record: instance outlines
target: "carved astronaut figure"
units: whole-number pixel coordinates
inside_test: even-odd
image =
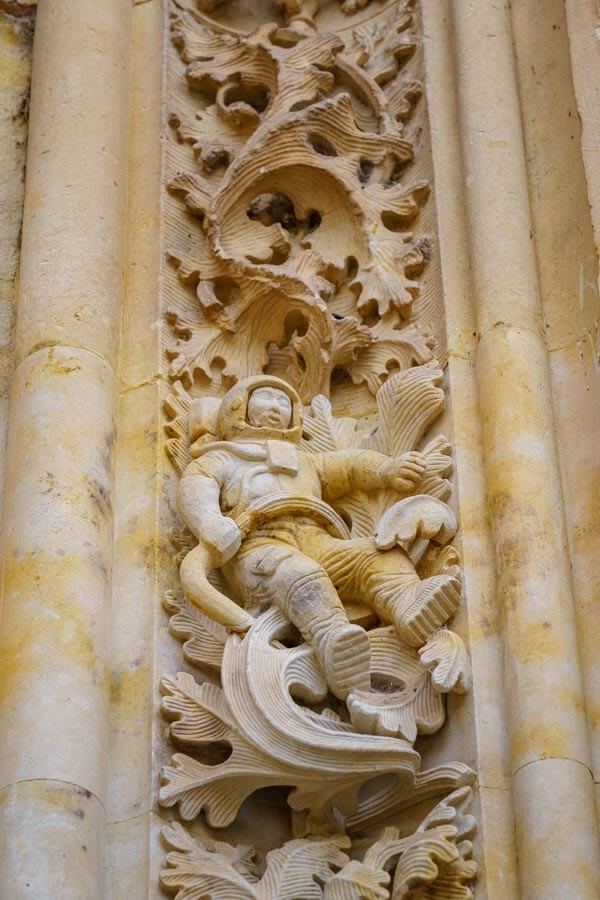
[[[200,543],[182,561],[181,576],[185,594],[208,615],[233,630],[244,631],[254,622],[248,611],[275,604],[313,648],[331,690],[342,700],[355,690],[370,690],[370,645],[365,629],[349,622],[342,602],[358,602],[372,609],[384,622],[394,624],[402,641],[418,648],[454,613],[460,602],[460,583],[451,573],[420,580],[407,553],[399,545],[382,552],[371,538],[353,540],[331,504],[355,490],[374,492],[387,489],[408,493],[418,487],[426,466],[420,453],[409,453],[395,459],[371,450],[338,450],[314,455],[301,449],[302,404],[294,388],[276,377],[260,376],[243,380],[228,392],[220,404],[216,424],[217,440],[200,447],[182,476],[178,501],[182,517]],[[206,572],[220,567],[232,594],[244,608],[231,601],[207,581]]]

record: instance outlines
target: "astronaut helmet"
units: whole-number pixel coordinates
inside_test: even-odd
[[[302,431],[302,403],[297,391],[289,384],[276,376],[260,375],[246,378],[240,381],[228,391],[221,402],[217,416],[217,440],[282,440],[294,443],[300,443]],[[270,422],[268,411],[261,408],[264,404],[250,402],[254,393],[258,402],[263,396],[266,400],[271,392],[276,392],[276,396],[270,395],[276,401],[282,417],[286,418],[289,410],[289,421],[286,425],[275,422],[276,416]],[[252,422],[253,412],[253,404],[258,416],[263,420],[259,423]],[[283,402],[287,398],[289,404]]]

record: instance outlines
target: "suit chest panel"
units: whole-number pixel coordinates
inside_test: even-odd
[[[225,510],[231,509],[240,504],[250,503],[270,493],[281,492],[298,495],[321,497],[322,491],[316,468],[303,454],[299,452],[299,471],[295,474],[271,472],[267,461],[261,461],[237,459],[231,463],[221,491],[221,505]]]

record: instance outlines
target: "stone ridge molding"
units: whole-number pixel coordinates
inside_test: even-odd
[[[423,769],[415,741],[440,729],[445,722],[445,694],[469,690],[469,658],[461,638],[446,627],[461,602],[459,556],[451,544],[458,527],[450,505],[451,444],[432,428],[444,408],[443,373],[436,358],[442,324],[418,313],[425,274],[435,252],[435,231],[425,159],[419,9],[409,0],[378,5],[373,17],[350,28],[353,14],[368,3],[343,3],[344,31],[320,33],[317,2],[281,2],[281,20],[246,34],[223,31],[205,19],[219,4],[172,0],[170,25],[175,52],[171,68],[168,222],[170,268],[164,286],[169,392],[166,402],[166,451],[178,474],[179,521],[170,536],[181,579],[165,597],[172,635],[181,641],[188,670],[163,677],[163,710],[176,752],[163,770],[160,803],[193,827],[174,822],[162,832],[169,851],[161,877],[162,888],[178,897],[336,898],[471,897],[477,867],[470,854],[474,820],[464,814],[475,772],[452,759]],[[263,856],[256,848],[217,840],[218,830],[236,826],[242,805],[260,789],[291,788],[279,804],[288,810],[289,838]],[[419,822],[404,820],[404,811],[436,797],[437,805]]]

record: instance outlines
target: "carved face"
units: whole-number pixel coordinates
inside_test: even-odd
[[[252,391],[248,400],[247,411],[247,417],[249,424],[259,427],[270,427],[286,429],[290,426],[292,418],[292,404],[290,398],[283,390],[269,387],[261,387]]]

